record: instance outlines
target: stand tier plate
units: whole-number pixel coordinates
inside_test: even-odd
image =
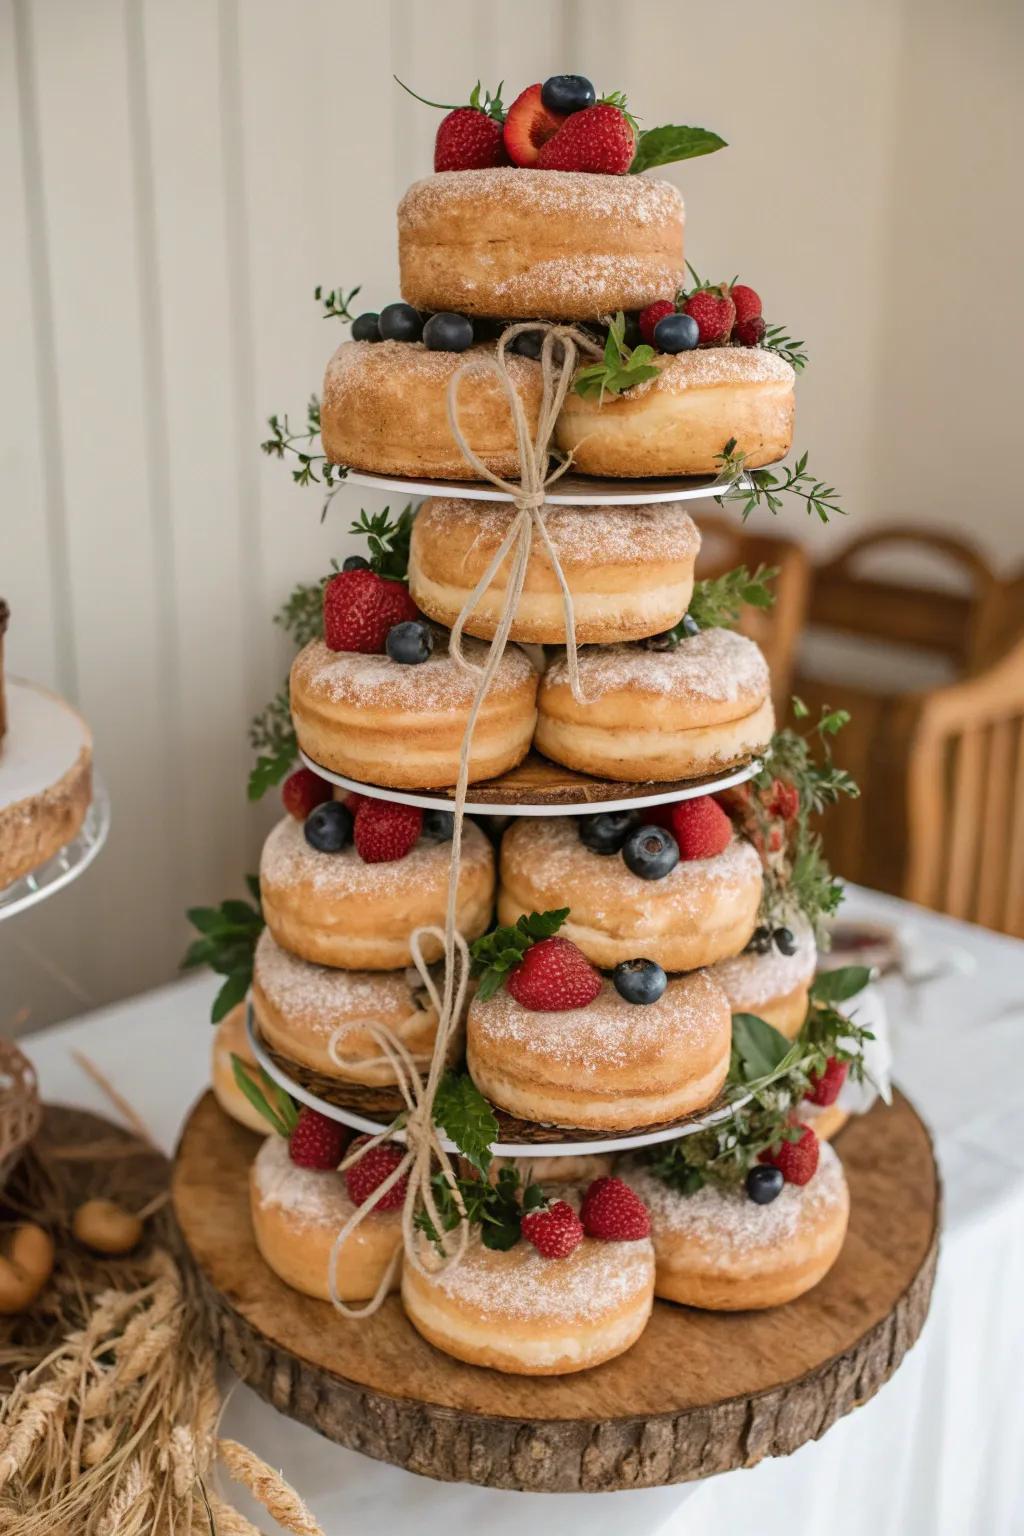
[[[550,485],[545,499],[549,505],[643,505],[708,499],[726,494],[732,482],[714,476],[620,479],[590,477],[569,472]],[[514,497],[487,481],[461,481],[390,476],[350,470],[337,487],[355,486],[412,498],[423,497],[511,502]]]

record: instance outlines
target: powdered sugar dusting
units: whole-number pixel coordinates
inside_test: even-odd
[[[338,1026],[351,1020],[371,1018],[403,1018],[417,1010],[414,994],[422,988],[418,976],[411,986],[404,971],[386,972],[348,971],[307,962],[281,948],[265,928],[257,944],[254,960],[254,979],[273,1007],[288,1020],[300,1019],[319,1034],[328,1038]]]
[[[756,1010],[756,1006],[786,995],[808,982],[814,975],[817,953],[813,930],[801,913],[793,913],[784,919],[798,943],[793,955],[784,955],[774,943],[766,954],[747,952],[718,962],[710,968],[710,975],[725,990],[733,1012]]]
[[[809,1183],[800,1186],[786,1182],[777,1199],[764,1206],[750,1200],[743,1188],[726,1190],[707,1184],[693,1195],[681,1195],[660,1180],[643,1164],[633,1157],[618,1165],[618,1171],[649,1206],[655,1243],[660,1231],[696,1237],[722,1255],[723,1260],[773,1247],[795,1236],[802,1226],[813,1224],[844,1199],[845,1179],[838,1156],[829,1143],[821,1143],[818,1168]]]
[[[470,708],[478,683],[478,674],[463,669],[449,654],[445,632],[436,630],[433,655],[420,665],[403,665],[386,656],[331,650],[322,639],[313,641],[300,652],[292,666],[292,685],[336,703],[414,711],[419,714],[445,714]],[[506,649],[488,691],[488,698],[517,692],[537,676],[527,656],[518,646],[510,644]],[[471,664],[482,668],[489,649],[483,642],[463,639],[463,655]]]
[[[337,853],[323,853],[311,847],[305,839],[302,823],[287,815],[272,829],[263,846],[260,864],[260,882],[277,889],[306,884],[321,892],[365,896],[374,900],[391,894],[399,898],[404,890],[446,889],[451,849],[450,843],[432,843],[422,839],[403,859],[380,863],[365,863],[352,845]],[[474,823],[467,821],[463,827],[462,864],[465,869],[493,868],[493,854],[488,838]]]
[[[721,703],[747,701],[751,709],[768,695],[769,673],[765,658],[753,640],[727,629],[707,629],[666,651],[652,651],[634,643],[583,647],[579,653],[579,670],[583,695],[591,702],[613,691],[626,690],[678,697],[686,693],[699,700]],[[543,687],[568,686],[568,670],[564,655],[550,666],[543,681]]]
[[[480,361],[497,350],[494,343],[480,343],[461,353],[431,350],[420,343],[389,341],[374,343],[348,340],[340,344],[328,362],[323,387],[323,407],[332,414],[344,405],[347,396],[354,390],[376,389],[387,382],[400,383],[403,389],[416,390],[430,387],[443,394],[452,375],[468,363]],[[517,354],[506,354],[509,375],[519,394],[540,396],[541,370],[539,362]],[[490,366],[480,366],[475,373],[497,393],[500,387]]]
[[[600,221],[614,220],[618,225],[644,225],[678,219],[681,228],[684,215],[683,197],[670,182],[641,175],[614,176],[582,172],[556,172],[508,167],[437,173],[411,185],[398,205],[399,229],[414,231],[467,206],[471,209],[487,204],[504,207],[517,216],[588,217]]]
[[[672,505],[633,506],[590,505],[586,506],[549,506],[543,511],[546,529],[564,568],[589,567],[606,561],[638,566],[652,560],[679,560],[695,558],[701,541],[698,531],[688,513]],[[469,501],[452,498],[431,499],[420,509],[419,518],[428,519],[432,534],[439,539],[468,530],[487,558],[496,550],[517,513],[508,503]],[[534,539],[533,558],[547,562],[541,539]]]
[[[261,1205],[280,1207],[296,1219],[339,1230],[352,1214],[354,1207],[348,1195],[344,1178],[340,1173],[302,1168],[291,1161],[286,1140],[276,1133],[266,1138],[256,1157],[254,1164],[256,1194]]]
[[[791,365],[776,353],[761,347],[736,346],[699,348],[677,354],[667,359],[655,359],[661,371],[658,376],[644,381],[627,392],[628,399],[638,398],[653,389],[678,393],[690,389],[729,385],[781,383],[795,384],[795,372]]]

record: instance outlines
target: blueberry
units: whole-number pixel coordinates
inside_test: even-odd
[[[345,848],[352,839],[353,815],[342,802],[328,801],[312,809],[304,824],[304,834],[307,842],[318,851],[326,853],[336,853]]]
[[[342,572],[349,572],[357,570],[370,569],[370,562],[364,557],[360,555],[351,555],[344,560],[342,567]]]
[[[783,955],[790,956],[796,953],[797,947],[796,939],[791,929],[781,925],[773,931],[772,938],[777,948]]]
[[[436,808],[425,811],[422,824],[422,834],[428,841],[439,842],[451,841],[454,831],[454,813]]]
[[[555,75],[547,79],[541,87],[541,104],[550,112],[561,115],[568,115],[592,107],[596,101],[596,92],[592,83],[581,75]]]
[[[761,1206],[773,1202],[782,1191],[784,1179],[781,1169],[768,1165],[756,1165],[749,1170],[746,1177],[746,1190],[750,1199]]]
[[[746,947],[749,952],[760,954],[766,954],[770,951],[772,940],[771,930],[765,926],[759,926],[754,931]]]
[[[625,346],[632,349],[641,344],[644,339],[640,328],[638,314],[630,313],[625,318],[623,341]]]
[[[599,854],[614,854],[620,851],[627,835],[635,822],[635,812],[624,811],[601,813],[580,818],[578,828],[580,839],[586,847]]]
[[[423,328],[422,339],[426,347],[431,350],[462,352],[470,347],[474,338],[472,323],[466,316],[450,312],[442,312],[429,317]]]
[[[613,969],[612,978],[617,991],[624,1000],[635,1005],[649,1005],[659,1000],[667,985],[667,976],[662,967],[656,963],[646,959],[639,958],[621,962]]]
[[[415,342],[419,340],[423,329],[423,318],[416,309],[404,302],[395,302],[384,307],[379,316],[379,332],[382,339],[404,342]]]
[[[379,325],[379,315],[375,312],[367,312],[358,316],[352,323],[351,333],[353,340],[359,341],[376,342],[382,340]]]
[[[656,350],[669,354],[683,352],[697,347],[699,339],[699,326],[692,316],[681,313],[665,314],[655,325],[653,336]]]
[[[659,879],[667,876],[679,861],[679,849],[675,840],[666,829],[653,825],[641,825],[630,834],[623,845],[622,854],[627,867],[636,875],[644,879]]]
[[[508,348],[511,352],[534,359],[540,359],[544,336],[544,332],[539,330],[521,332],[514,337]]]
[[[415,665],[425,662],[431,654],[433,647],[433,635],[428,625],[419,620],[402,621],[392,626],[387,633],[386,642],[387,655],[394,661],[406,665]]]

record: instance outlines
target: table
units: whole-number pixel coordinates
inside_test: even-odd
[[[851,887],[844,915],[896,924],[916,969],[943,973],[910,988],[896,976],[882,982],[894,1030],[896,1076],[934,1131],[945,1192],[945,1233],[932,1312],[920,1342],[876,1398],[793,1456],[697,1484],[614,1494],[576,1495],[521,1494],[432,1482],[329,1444],[276,1412],[238,1383],[231,1394],[222,1429],[277,1465],[305,1496],[329,1536],[345,1536],[369,1524],[397,1536],[473,1531],[509,1536],[529,1522],[536,1532],[594,1536],[718,1536],[725,1531],[746,1536],[951,1536],[1024,1534],[1024,1396],[1018,1382],[1024,1355],[1024,985],[1024,944],[864,890]],[[158,1143],[170,1153],[183,1113],[207,1082],[213,978],[194,977],[34,1035],[26,1043],[48,1100],[79,1104],[110,1115],[110,1105],[73,1060],[72,1049],[84,1052],[137,1108]],[[254,1520],[263,1512],[236,1500]]]

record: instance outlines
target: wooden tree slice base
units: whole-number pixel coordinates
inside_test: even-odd
[[[850,1233],[837,1265],[815,1290],[785,1307],[762,1313],[715,1314],[659,1303],[639,1343],[618,1359],[584,1373],[561,1378],[518,1378],[463,1364],[430,1347],[408,1323],[397,1296],[365,1322],[350,1321],[285,1287],[260,1260],[248,1213],[247,1172],[259,1140],[226,1117],[208,1092],[192,1110],[177,1150],[172,1188],[175,1214],[196,1266],[223,1354],[237,1373],[276,1408],[346,1447],[437,1479],[536,1491],[596,1491],[655,1486],[701,1478],[792,1452],[879,1390],[918,1337],[928,1310],[938,1250],[940,1191],[929,1135],[909,1102],[899,1094],[891,1110],[880,1105],[845,1129],[839,1146],[853,1195]]]

